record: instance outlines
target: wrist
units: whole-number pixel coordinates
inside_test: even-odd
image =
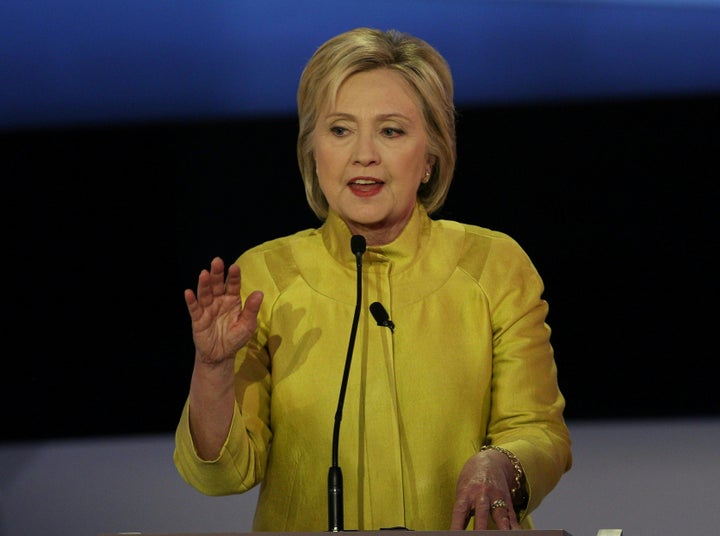
[[[519,459],[511,452],[505,448],[494,445],[483,445],[479,451],[495,450],[504,454],[509,460],[513,467],[513,482],[510,488],[510,492],[516,511],[524,509],[527,505],[528,497],[525,474]]]

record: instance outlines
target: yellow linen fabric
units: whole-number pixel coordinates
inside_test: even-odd
[[[419,204],[404,232],[391,245],[368,248],[363,257],[362,305],[339,436],[339,463],[344,479],[344,529],[370,530],[400,526],[416,530],[449,530],[458,474],[467,459],[485,443],[494,443],[515,453],[526,473],[530,497],[526,513],[532,512],[571,466],[570,436],[563,418],[565,400],[559,391],[542,282],[528,256],[513,239],[499,232],[446,220],[432,220]],[[309,229],[253,247],[236,261],[241,268],[243,297],[256,288],[265,292],[255,339],[236,355],[236,406],[231,429],[218,460],[204,461],[197,456],[190,435],[186,404],[176,432],[175,463],[184,480],[207,495],[241,493],[261,484],[253,526],[256,531],[326,531],[328,527],[328,471],[331,465],[332,432],[356,299],[356,260],[350,249],[351,231],[333,212],[319,229]],[[367,306],[380,300],[395,324],[394,333],[374,321]],[[524,515],[522,526],[532,528],[530,515]]]

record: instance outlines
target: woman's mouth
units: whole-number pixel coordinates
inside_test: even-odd
[[[365,197],[377,194],[382,188],[384,184],[381,180],[373,179],[357,178],[348,183],[349,188],[355,195]]]

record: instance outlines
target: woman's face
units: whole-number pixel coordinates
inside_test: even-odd
[[[314,153],[319,184],[331,209],[340,215],[353,233],[365,235],[368,245],[387,244],[398,236],[411,216],[417,197],[417,190],[431,168],[432,161],[427,154],[428,142],[421,113],[414,94],[401,75],[385,68],[353,74],[340,86],[334,109],[325,109],[321,111],[312,136]]]

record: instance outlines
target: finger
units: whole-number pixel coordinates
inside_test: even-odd
[[[509,516],[510,526],[511,529],[520,529],[521,527],[518,519],[514,509],[510,507],[508,512]]]
[[[498,529],[503,530],[510,530],[510,522],[507,509],[505,508],[497,508],[492,511],[493,520]]]
[[[520,528],[514,511],[511,505],[512,503],[502,499],[491,503],[490,511],[497,528],[501,530],[508,530],[514,528]],[[497,507],[493,506],[499,502],[501,505]]]
[[[225,293],[225,270],[223,261],[220,257],[216,257],[211,261],[210,276],[210,285],[213,296],[219,296]]]
[[[230,295],[236,296],[239,294],[241,285],[241,275],[240,271],[239,266],[235,264],[231,264],[228,268],[227,278],[226,278],[224,286],[224,292]]]
[[[211,274],[207,269],[203,269],[198,276],[198,282],[196,294],[196,299],[200,307],[207,307],[213,302],[213,295],[211,287]]]
[[[490,502],[486,495],[482,495],[476,500],[475,506],[474,529],[477,530],[486,530],[488,527],[488,520],[491,514]]]
[[[245,305],[243,312],[248,311],[255,319],[257,316],[264,297],[263,291],[254,291],[246,298]]]
[[[187,308],[192,317],[193,314],[199,307],[195,293],[190,289],[185,289],[184,293],[184,297]]]
[[[472,512],[470,505],[463,502],[457,502],[453,507],[450,530],[465,530]]]

